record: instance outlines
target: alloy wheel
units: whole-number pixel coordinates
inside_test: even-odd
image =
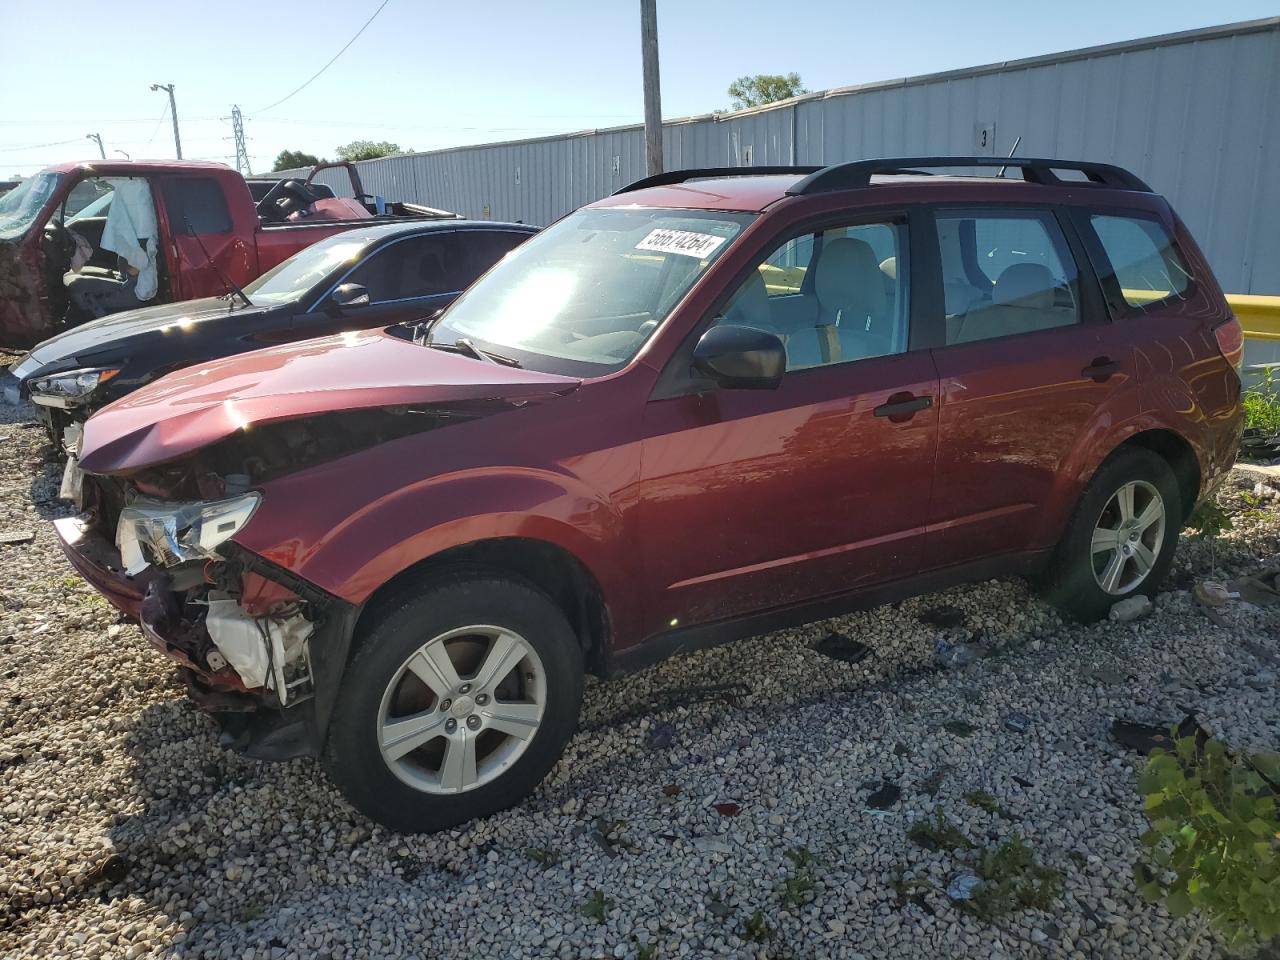
[[[547,703],[546,673],[537,652],[524,638],[507,629],[489,625],[472,625],[452,630],[428,640],[400,666],[385,689],[378,715],[378,743],[385,763],[398,778],[415,789],[432,794],[454,794],[472,790],[497,778],[521,757],[537,732]]]
[[[1166,510],[1164,502],[1155,486],[1145,481],[1135,480],[1123,484],[1106,503],[1095,525],[1091,541],[1091,564],[1095,580],[1101,589],[1111,595],[1124,595],[1141,585],[1155,565],[1163,544],[1166,526]]]

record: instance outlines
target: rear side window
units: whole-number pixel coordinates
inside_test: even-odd
[[[1173,241],[1161,223],[1145,218],[1098,214],[1089,218],[1109,263],[1110,275],[1102,278],[1106,286],[1112,278],[1127,306],[1141,309],[1153,303],[1184,294],[1190,286],[1190,275]]]
[[[947,344],[987,340],[1077,324],[1081,320],[1077,267],[1056,218],[1046,211],[972,210],[938,210],[936,217],[944,293]]]
[[[456,273],[454,289],[461,290],[469,286],[507,253],[529,237],[525,234],[509,231],[468,230],[454,233]]]
[[[221,188],[216,180],[206,177],[170,178],[164,185],[165,199],[174,233],[199,235],[229,233],[232,229],[229,211]]]

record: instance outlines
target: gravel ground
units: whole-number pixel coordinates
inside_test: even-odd
[[[52,537],[58,474],[28,408],[0,408],[0,531],[34,530],[34,542],[0,546],[6,576],[0,589],[0,954],[6,957],[634,957],[1158,957],[1178,954],[1191,929],[1134,893],[1130,870],[1144,822],[1135,786],[1137,757],[1108,735],[1114,717],[1168,724],[1193,710],[1213,732],[1242,749],[1280,744],[1280,609],[1233,603],[1215,625],[1194,604],[1187,589],[1209,569],[1208,545],[1183,542],[1174,575],[1151,616],[1129,625],[1066,626],[1019,582],[987,582],[674,660],[619,683],[588,682],[580,732],[538,793],[515,809],[441,836],[398,838],[353,813],[310,760],[268,766],[220,750],[213,723],[190,708],[166,663],[71,571]],[[1047,910],[1029,909],[986,923],[949,901],[945,887],[977,854],[927,851],[906,839],[907,828],[937,808],[978,847],[1021,835],[1063,878],[1063,893]],[[1215,551],[1220,574],[1262,571],[1280,560],[1280,501],[1252,496],[1253,480],[1236,473],[1223,497],[1237,524]],[[976,635],[992,655],[963,668],[940,668],[934,644]],[[813,648],[833,632],[869,645],[872,654],[855,665],[831,659]],[[927,626],[920,614],[944,604],[964,612],[963,627]],[[870,794],[885,781],[902,790],[886,810],[868,808]],[[1001,809],[986,813],[963,796],[985,789]],[[1025,714],[1025,730],[1009,729],[1011,713]]]

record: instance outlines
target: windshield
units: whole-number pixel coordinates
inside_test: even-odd
[[[432,342],[452,343],[463,337],[500,352],[517,351],[526,366],[554,369],[583,363],[616,368],[628,362],[707,268],[753,218],[748,214],[627,207],[623,208],[585,208],[569,216],[519,246],[470,289],[440,318],[432,333]]]
[[[364,240],[354,240],[348,235],[338,234],[313,244],[284,261],[245,287],[244,291],[256,304],[273,303],[277,304],[301,299],[314,287],[342,265],[354,263],[369,243]]]
[[[7,193],[0,197],[0,240],[15,240],[24,235],[31,226],[57,187],[62,175],[45,171],[32,176]]]

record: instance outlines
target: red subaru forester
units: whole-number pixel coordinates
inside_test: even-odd
[[[220,718],[226,744],[263,759],[316,754],[356,807],[397,831],[437,830],[514,804],[540,783],[575,730],[585,669],[607,676],[686,650],[975,578],[1033,576],[1063,613],[1085,620],[1161,583],[1183,522],[1231,466],[1240,434],[1240,331],[1202,254],[1166,202],[1130,173],[1112,166],[1057,160],[916,157],[803,168],[692,170],[654,176],[566,217],[508,255],[441,316],[394,328],[280,346],[173,374],[106,408],[88,422],[75,472],[82,514],[57,524],[72,564],[183,667],[194,701]],[[977,170],[1001,165],[1020,176],[930,176],[931,169]]]

